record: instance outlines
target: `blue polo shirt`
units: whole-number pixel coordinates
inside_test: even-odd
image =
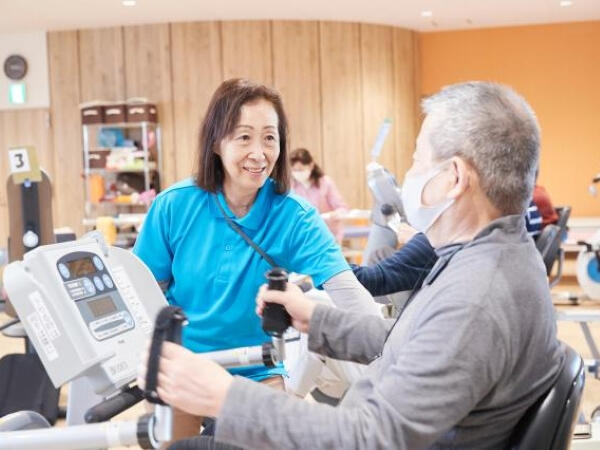
[[[268,179],[258,193],[255,201],[247,215],[238,219],[229,209],[222,193],[211,194],[198,187],[191,178],[175,184],[161,193],[152,204],[135,245],[133,251],[150,269],[158,282],[167,282],[169,286],[166,295],[169,302],[183,308],[190,322],[183,332],[183,345],[195,352],[205,352],[260,344],[271,339],[262,331],[260,318],[255,314],[255,298],[260,285],[266,282],[264,274],[270,269],[270,265],[229,226],[215,202],[220,201],[227,214],[280,266],[288,271],[310,275],[317,287],[338,273],[350,269],[338,246],[314,207],[304,200],[291,193],[281,195],[276,193],[274,180]],[[272,375],[284,373],[282,366],[271,369],[258,366],[252,368],[234,369],[230,372],[259,380]]]

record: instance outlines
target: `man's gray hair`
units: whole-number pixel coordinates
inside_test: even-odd
[[[434,121],[430,137],[435,159],[444,160],[454,156],[460,156],[469,162],[478,173],[482,189],[494,206],[500,210],[502,214],[523,214],[530,201],[535,181],[535,174],[539,158],[540,132],[535,114],[527,102],[509,87],[489,82],[468,82],[445,87],[439,92],[423,100],[422,105],[423,111]]]

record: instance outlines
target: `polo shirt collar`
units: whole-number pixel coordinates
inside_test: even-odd
[[[275,195],[274,187],[274,181],[270,177],[258,191],[256,198],[249,211],[243,218],[237,218],[230,209],[224,197],[222,190],[219,190],[216,194],[217,201],[219,201],[227,215],[239,225],[245,228],[255,230],[260,228],[271,205],[273,195]],[[211,200],[210,205],[211,211],[217,218],[222,217],[221,212],[216,204],[214,204],[215,196],[211,195]]]
[[[424,285],[432,283],[445,268],[454,255],[463,249],[486,243],[511,243],[515,241],[523,241],[527,239],[527,234],[525,224],[525,220],[523,215],[512,215],[498,218],[491,222],[480,231],[476,235],[471,241],[453,243],[434,249],[438,259],[423,283]]]

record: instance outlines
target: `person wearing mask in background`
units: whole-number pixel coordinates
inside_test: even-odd
[[[279,266],[290,272],[297,272],[311,276],[316,286],[323,286],[336,306],[364,314],[381,315],[380,310],[353,275],[339,248],[314,207],[304,200],[288,192],[289,168],[287,157],[287,122],[280,95],[271,88],[244,79],[232,79],[222,83],[214,93],[201,126],[197,165],[198,170],[194,177],[175,184],[160,193],[152,204],[134,247],[133,251],[149,268],[166,293],[169,303],[182,307],[190,322],[183,332],[183,346],[197,353],[262,344],[271,338],[261,329],[261,322],[254,312],[256,293],[271,265],[226,221],[226,215]],[[232,373],[282,389],[284,368],[280,365],[271,369],[261,366],[232,369]],[[198,434],[203,418],[175,409],[174,414],[174,439]]]
[[[349,388],[338,407],[310,403],[240,377],[232,377],[220,366],[175,344],[165,342],[160,359],[158,394],[165,402],[188,411],[218,417],[214,441],[204,448],[224,448],[220,444],[252,449],[303,448],[383,449],[459,448],[464,449],[505,449],[520,418],[555,382],[565,362],[565,349],[556,337],[556,323],[543,261],[525,229],[524,213],[531,198],[539,155],[539,129],[535,115],[525,100],[508,87],[489,82],[470,82],[449,86],[423,101],[425,116],[418,138],[411,168],[406,174],[401,195],[409,224],[426,234],[439,259],[396,321],[352,313],[311,302],[296,286],[288,284],[285,291],[269,291],[263,284],[257,297],[257,313],[261,315],[266,301],[282,304],[291,315],[293,326],[309,334],[309,349],[327,356],[369,364],[364,376]],[[139,379],[142,383],[146,372],[142,367]],[[200,437],[197,444],[208,444]]]
[[[322,170],[315,162],[312,156],[308,150],[303,148],[298,148],[293,151],[290,156],[290,162],[293,176],[292,187],[294,193],[306,199],[317,208],[338,243],[341,244],[343,237],[343,226],[342,217],[343,213],[347,211],[348,207],[341,195],[333,180],[328,176],[324,174]]]

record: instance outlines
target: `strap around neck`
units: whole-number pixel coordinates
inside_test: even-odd
[[[271,267],[278,267],[274,260],[259,247],[227,214],[218,198],[218,196],[213,194],[214,199],[220,211],[230,227],[237,233],[255,250],[263,257]]]

